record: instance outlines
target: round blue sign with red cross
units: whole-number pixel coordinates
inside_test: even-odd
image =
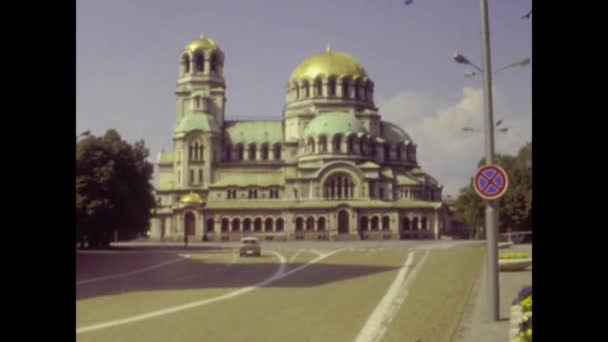
[[[479,196],[487,200],[493,200],[499,198],[506,192],[508,185],[508,180],[506,172],[500,167],[496,165],[486,165],[479,169],[476,174],[474,182],[474,188]]]

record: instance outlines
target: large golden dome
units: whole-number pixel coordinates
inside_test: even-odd
[[[365,80],[368,78],[367,74],[362,65],[351,56],[345,53],[334,51],[328,46],[325,52],[315,54],[310,56],[298,65],[292,73],[289,80],[290,82],[296,80],[307,79],[311,80],[318,76],[336,76],[338,77],[349,76],[353,78],[359,77]]]
[[[217,50],[220,48],[219,47],[215,41],[210,38],[206,37],[205,37],[202,33],[199,38],[195,40],[192,41],[185,46],[185,50],[190,51],[188,52],[193,52],[199,49],[201,49],[206,51],[213,50]]]

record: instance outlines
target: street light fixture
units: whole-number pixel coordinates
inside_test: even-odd
[[[515,62],[502,67],[492,72],[493,75],[501,71],[511,68],[519,67],[523,67],[530,64],[531,58],[525,58]],[[473,66],[467,58],[457,53],[455,53],[453,58],[457,63],[462,64],[467,64]],[[471,78],[480,73],[484,73],[478,69],[478,72],[471,70],[465,70],[463,75],[467,78]]]

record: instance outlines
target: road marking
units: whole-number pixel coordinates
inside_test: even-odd
[[[290,258],[289,262],[292,263],[301,252],[305,250],[302,249],[300,249]]]
[[[393,318],[397,313],[401,305],[407,296],[408,292],[408,287],[425,261],[431,250],[427,250],[425,254],[406,280],[406,276],[413,262],[414,252],[410,252],[404,264],[386,293],[367,320],[357,337],[356,342],[375,342],[380,341]]]
[[[177,258],[161,263],[151,266],[143,268],[138,270],[127,272],[111,275],[99,277],[89,279],[80,281],[76,283],[77,286],[86,284],[94,282],[102,281],[119,278],[123,277],[127,277],[133,275],[145,272],[156,269],[178,262],[186,260],[186,258]]]
[[[319,261],[341,251],[340,249],[314,259],[305,264],[298,267],[288,272],[285,272],[287,261],[284,256],[271,250],[270,252],[279,258],[280,264],[278,270],[270,277],[252,286],[247,287],[231,292],[227,294],[207,299],[155,311],[122,319],[96,324],[76,329],[76,335],[88,332],[98,330],[148,319],[198,307],[215,302],[229,299],[253,291],[301,270],[311,265],[311,264]]]

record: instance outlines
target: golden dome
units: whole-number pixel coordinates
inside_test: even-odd
[[[336,76],[338,77],[349,76],[353,78],[359,77],[366,81],[368,77],[362,65],[351,56],[345,53],[333,51],[329,45],[325,52],[314,54],[308,57],[295,68],[290,77],[290,82],[296,80],[307,79],[311,80],[318,76]]]
[[[202,34],[201,34],[199,38],[193,41],[192,41],[185,46],[185,50],[192,52],[196,51],[197,49],[208,50],[217,50],[220,48],[219,47],[215,41],[210,38],[206,37]]]
[[[180,203],[185,204],[203,204],[204,202],[203,198],[198,194],[196,193],[191,192],[190,194],[185,195],[180,198]]]

